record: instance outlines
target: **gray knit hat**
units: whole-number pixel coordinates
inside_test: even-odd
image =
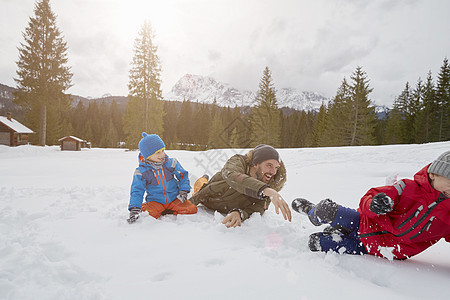
[[[430,166],[427,173],[431,173],[445,177],[449,179],[450,179],[450,151],[447,151],[440,155]]]
[[[264,161],[271,159],[273,159],[279,162],[280,162],[280,160],[279,153],[272,146],[263,144],[260,144],[254,148],[253,153],[252,165],[256,165]]]

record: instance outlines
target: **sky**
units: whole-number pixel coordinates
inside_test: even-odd
[[[169,92],[173,85],[185,74],[207,75],[237,88],[256,92],[265,67],[270,67],[274,84],[277,89],[289,87],[321,93],[330,98],[334,96],[344,77],[348,79],[359,65],[366,72],[373,92],[368,96],[375,104],[390,106],[408,82],[414,87],[419,78],[425,79],[430,70],[435,80],[445,57],[450,57],[450,1],[436,0],[267,0],[50,0],[51,6],[57,17],[57,24],[68,45],[69,65],[73,74],[72,87],[66,92],[86,97],[99,97],[105,94],[124,96],[128,94],[128,78],[134,43],[140,29],[147,19],[152,25],[162,69],[161,77],[163,94]],[[22,35],[33,13],[35,0],[0,0],[0,83],[14,87],[17,67],[18,48],[23,40]]]

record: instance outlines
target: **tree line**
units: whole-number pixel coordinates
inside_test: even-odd
[[[267,66],[262,77],[255,107],[220,107],[216,103],[210,104],[188,101],[162,101],[162,136],[168,149],[203,150],[217,148],[251,148],[262,142],[284,148],[335,146],[370,145],[445,141],[450,139],[448,118],[449,114],[448,93],[446,99],[444,92],[449,90],[450,82],[450,66],[445,58],[435,83],[429,71],[426,84],[419,78],[413,90],[408,83],[396,98],[393,109],[377,113],[369,98],[371,91],[367,75],[360,66],[356,68],[349,81],[344,78],[333,99],[327,104],[323,104],[318,112],[312,111],[302,111],[286,108],[277,108],[274,88],[270,70]],[[120,108],[115,101],[110,104],[91,101],[86,107],[80,101],[65,118],[68,122],[67,134],[74,134],[90,141],[96,147],[120,147],[127,138],[124,128],[125,110]],[[140,136],[140,132],[132,132],[138,142]]]
[[[248,148],[263,143],[279,147],[300,147],[345,146],[442,141],[450,139],[449,119],[450,69],[446,57],[435,82],[430,71],[425,82],[419,79],[414,89],[408,84],[395,100],[393,109],[384,116],[378,115],[369,95],[372,91],[367,74],[360,66],[347,78],[343,79],[335,95],[328,104],[323,104],[318,112],[296,110],[278,107],[274,85],[269,67],[264,68],[253,107],[220,107],[216,104],[202,104],[186,100],[182,102],[163,101],[160,76],[161,66],[154,40],[154,33],[149,22],[144,23],[134,43],[134,55],[130,66],[128,88],[128,102],[125,109],[120,108],[115,101],[111,104],[92,102],[85,106],[80,102],[73,106],[71,97],[65,93],[72,85],[72,76],[67,57],[67,46],[56,24],[56,16],[52,11],[48,0],[41,0],[35,4],[35,16],[31,17],[23,35],[25,40],[19,47],[19,59],[17,63],[17,90],[14,101],[25,110],[25,124],[39,133],[31,141],[41,145],[56,144],[58,139],[67,135],[74,135],[90,141],[94,147],[121,147],[136,148],[143,131],[161,135],[169,149],[181,149],[200,150],[215,148]]]

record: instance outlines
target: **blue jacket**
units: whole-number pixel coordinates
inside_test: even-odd
[[[166,155],[165,161],[161,169],[156,169],[149,165],[139,159],[139,166],[135,171],[131,187],[129,209],[133,207],[141,208],[145,191],[146,193],[145,202],[154,201],[164,204],[168,204],[176,199],[179,191],[185,191],[190,192],[191,187],[189,182],[188,173],[175,158],[170,158]]]

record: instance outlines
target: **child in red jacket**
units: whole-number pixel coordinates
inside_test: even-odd
[[[322,251],[327,252],[331,250],[339,253],[360,254],[368,254],[385,257],[391,259],[406,259],[423,251],[443,238],[450,243],[450,150],[439,156],[435,161],[416,173],[413,180],[405,179],[398,181],[393,185],[370,189],[362,198],[358,210],[342,207],[329,199],[323,200],[316,205],[305,199],[297,198],[292,202],[292,206],[295,211],[306,214],[314,225],[331,224],[322,231],[324,232],[313,233],[309,239],[309,248],[313,251]]]

